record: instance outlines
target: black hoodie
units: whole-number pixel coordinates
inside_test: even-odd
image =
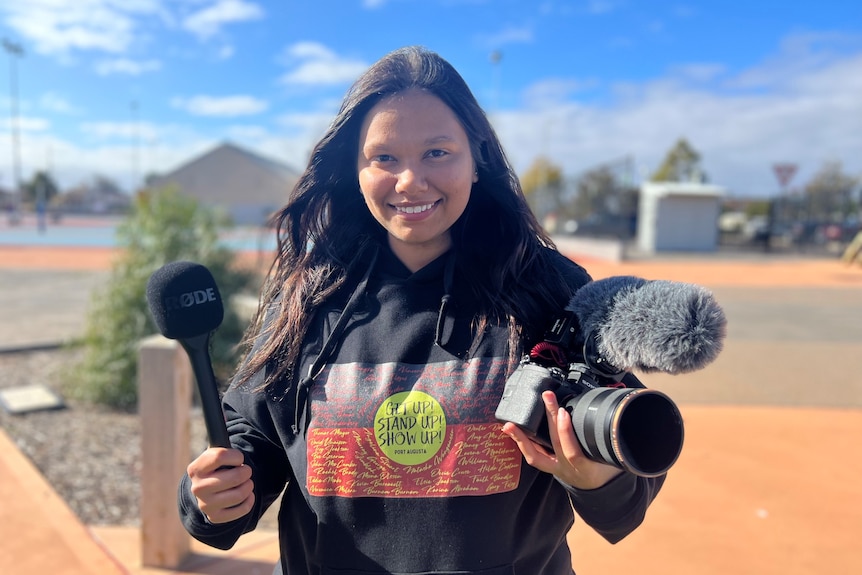
[[[572,509],[608,540],[615,543],[638,526],[664,478],[647,479],[624,473],[599,490],[583,491],[562,485],[557,479],[526,464],[514,443],[502,433],[494,415],[507,376],[506,327],[491,327],[472,349],[473,297],[462,283],[451,281],[452,261],[449,253],[413,274],[386,248],[382,248],[369,276],[350,293],[326,303],[316,315],[303,349],[299,373],[307,376],[304,386],[284,382],[265,391],[253,391],[261,379],[230,388],[223,399],[232,445],[243,451],[255,484],[256,508],[244,518],[220,526],[209,523],[197,507],[187,476],[180,485],[179,506],[184,525],[195,538],[214,547],[229,549],[241,534],[254,528],[260,516],[286,486],[279,515],[281,560],[274,572],[287,575],[456,574],[509,575],[571,575],[572,567],[566,536],[574,521]],[[590,279],[584,270],[555,252],[551,258],[575,290]],[[449,304],[441,308],[442,295],[450,295]],[[328,350],[323,343],[335,331]]]

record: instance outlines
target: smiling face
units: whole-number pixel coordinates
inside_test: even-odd
[[[398,258],[412,271],[416,271],[449,249],[451,245],[450,229],[466,208],[476,175],[467,134],[451,109],[436,96],[417,90],[410,90],[383,99],[368,112],[361,127],[357,165],[359,185],[367,206],[374,218],[387,230],[390,247]]]

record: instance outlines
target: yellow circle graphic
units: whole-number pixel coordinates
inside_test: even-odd
[[[375,416],[374,425],[374,434],[378,445],[384,454],[394,461],[403,465],[416,465],[426,462],[436,454],[442,446],[446,433],[446,418],[441,405],[435,398],[423,392],[417,391],[407,391],[395,394],[383,401]]]

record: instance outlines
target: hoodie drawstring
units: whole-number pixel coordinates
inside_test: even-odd
[[[332,330],[325,340],[321,350],[315,358],[310,366],[307,374],[297,385],[295,403],[295,418],[292,430],[295,435],[299,434],[301,419],[308,402],[308,390],[313,383],[314,379],[320,372],[331,355],[337,342],[339,341],[361,298],[365,293],[369,279],[378,257],[379,250],[375,249],[365,274],[355,288],[338,318]]]
[[[454,254],[450,254],[444,268],[443,285],[444,295],[442,296],[436,325],[435,336],[435,344],[439,347],[443,348],[449,342],[454,328],[454,318],[448,313],[450,303],[452,299],[451,293],[452,289],[454,275],[455,259]]]

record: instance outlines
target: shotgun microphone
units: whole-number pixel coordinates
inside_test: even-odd
[[[216,447],[231,447],[209,352],[210,335],[219,327],[224,317],[224,307],[217,285],[210,271],[203,265],[187,261],[176,261],[165,265],[154,272],[149,279],[146,291],[151,314],[161,334],[180,343],[189,357],[198,388],[210,445]]]
[[[675,375],[687,373],[704,368],[716,358],[722,349],[726,331],[726,318],[724,312],[709,290],[696,284],[664,280],[647,280],[632,276],[613,276],[586,284],[573,295],[565,309],[576,316],[580,335],[585,345],[594,352],[585,354],[588,363],[595,360],[619,371],[662,372]]]
[[[648,478],[663,474],[674,464],[682,450],[684,429],[681,413],[671,399],[662,392],[645,388],[632,371],[683,374],[704,368],[720,354],[726,332],[726,315],[707,289],[697,285],[661,280],[650,281],[632,276],[615,276],[590,282],[575,292],[561,316],[555,319],[544,340],[535,346],[509,378],[496,411],[497,419],[517,424],[538,443],[552,449],[541,393],[547,390],[554,391],[560,405],[570,413],[576,437],[586,457]]]

